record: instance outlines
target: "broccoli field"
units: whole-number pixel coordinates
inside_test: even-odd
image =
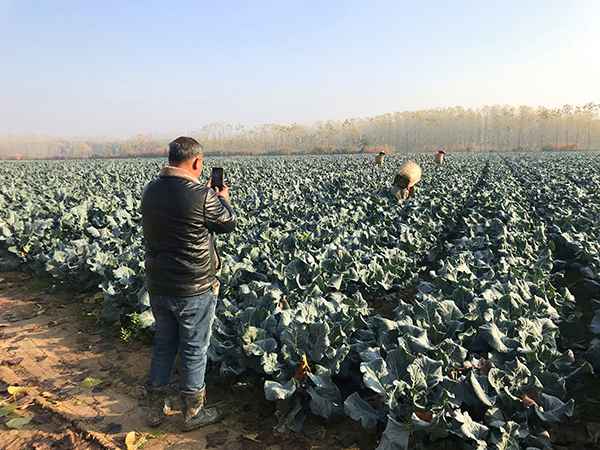
[[[223,262],[220,298],[209,355],[210,370],[229,375],[253,374],[264,380],[264,395],[278,405],[280,430],[300,431],[308,414],[330,419],[346,415],[365,428],[381,428],[382,434],[378,449],[441,448],[443,442],[467,449],[553,448],[547,432],[585,407],[585,385],[600,369],[600,155],[596,153],[533,153],[525,154],[451,154],[443,166],[437,166],[430,155],[394,155],[379,169],[368,156],[273,157],[206,159],[205,176],[213,165],[223,165],[239,221],[235,233],[218,237],[217,246]],[[0,248],[17,258],[23,269],[48,276],[67,289],[103,291],[101,322],[120,324],[124,331],[154,326],[144,285],[144,252],[139,209],[142,190],[164,162],[150,159],[129,160],[0,162]],[[410,157],[422,164],[423,178],[414,197],[400,205],[386,192],[399,165]]]

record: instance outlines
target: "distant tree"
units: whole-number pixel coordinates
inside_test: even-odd
[[[359,152],[362,153],[366,153],[369,146],[369,141],[366,136],[361,136],[359,139],[358,144]]]
[[[208,153],[219,154],[245,153],[251,154],[323,152],[367,152],[369,147],[386,146],[407,152],[431,151],[441,145],[452,151],[465,151],[540,150],[544,148],[557,148],[600,149],[600,105],[591,102],[583,105],[564,105],[560,108],[496,105],[473,108],[453,107],[388,113],[372,117],[319,122],[312,125],[286,124],[267,124],[249,127],[221,122],[207,124],[191,134],[203,143]],[[13,158],[17,153],[24,158],[65,158],[158,156],[164,155],[168,139],[139,134],[127,140],[76,140],[34,136],[0,137],[0,158]]]

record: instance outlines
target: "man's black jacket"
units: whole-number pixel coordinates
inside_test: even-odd
[[[208,291],[216,282],[216,272],[218,268],[218,257],[215,250],[213,233],[229,233],[236,227],[236,218],[231,206],[211,189],[202,185],[195,179],[179,168],[169,166],[162,169],[158,178],[149,183],[144,190],[142,201],[142,221],[146,252],[145,262],[147,287],[150,294],[181,297],[194,296]]]

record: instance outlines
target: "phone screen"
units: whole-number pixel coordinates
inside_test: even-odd
[[[223,176],[224,172],[222,167],[214,167],[213,169],[212,167],[211,178],[211,186],[214,188],[221,189],[224,185],[224,181]]]

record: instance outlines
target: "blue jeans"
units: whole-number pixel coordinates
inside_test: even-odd
[[[175,297],[151,295],[150,300],[152,311],[156,322],[149,385],[154,388],[162,387],[168,385],[177,353],[179,353],[181,361],[181,377],[180,388],[182,392],[193,393],[203,389],[205,385],[205,376],[207,361],[207,356],[215,313],[217,298],[211,290],[200,295],[189,297]]]

